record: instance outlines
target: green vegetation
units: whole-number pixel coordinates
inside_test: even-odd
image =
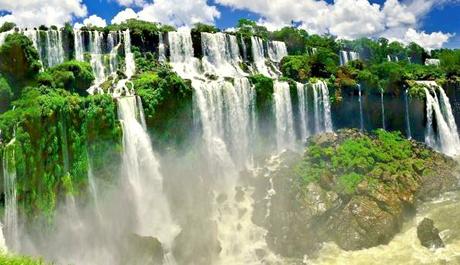
[[[45,85],[49,87],[56,88],[62,88],[67,90],[73,92],[83,95],[87,94],[86,90],[90,87],[95,78],[94,78],[91,66],[89,63],[76,61],[68,61],[56,66],[48,69],[44,72],[39,75],[38,81],[41,85]]]
[[[2,26],[0,28],[0,33],[4,32],[9,31],[16,27],[16,24],[11,22],[4,22]]]
[[[46,263],[40,259],[33,259],[28,257],[16,256],[8,254],[0,254],[0,264],[5,265],[44,265],[48,264]]]
[[[365,179],[369,182],[376,181],[381,181],[381,176],[383,172],[392,176],[406,174],[415,175],[415,164],[424,162],[413,157],[414,152],[412,143],[401,136],[400,132],[388,132],[381,130],[376,130],[373,135],[369,136],[359,133],[333,143],[328,142],[327,144],[312,141],[306,150],[304,158],[296,167],[296,171],[301,181],[301,185],[306,185],[312,182],[320,182],[322,178],[333,179],[335,184],[334,189],[338,192],[342,192],[347,194],[351,194],[355,192],[358,185]]]

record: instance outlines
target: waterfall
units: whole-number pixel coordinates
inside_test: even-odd
[[[19,250],[20,245],[19,238],[18,216],[17,195],[16,178],[15,153],[15,137],[4,147],[3,160],[4,191],[5,201],[5,211],[4,215],[5,235],[8,247],[12,250],[15,251]]]
[[[222,33],[217,33],[213,34],[209,33],[201,33],[203,56],[202,60],[204,71],[210,74],[222,76],[237,76],[245,74],[238,65],[241,61],[237,39],[235,36]]]
[[[308,126],[307,122],[308,116],[308,101],[306,85],[297,82],[296,84],[298,100],[298,110],[300,121],[300,136],[302,141],[305,141],[308,136]]]
[[[405,108],[405,115],[406,127],[406,131],[408,139],[412,139],[411,126],[410,122],[409,109],[408,93],[408,89],[406,89],[404,94]]]
[[[124,174],[127,189],[132,201],[136,219],[137,222],[133,228],[138,235],[154,237],[158,238],[167,252],[171,250],[172,244],[180,229],[172,219],[167,199],[163,191],[163,178],[159,170],[159,163],[153,151],[150,139],[147,133],[143,127],[136,101],[136,97],[125,97],[123,98],[118,98],[118,113],[123,132],[123,162],[122,166]]]
[[[1,47],[4,43],[7,36],[14,33],[16,31],[13,29],[5,32],[1,32],[0,35],[0,45]]]
[[[158,60],[161,62],[165,62],[166,60],[166,55],[165,44],[163,38],[163,33],[160,32],[159,34],[159,38],[158,55]]]
[[[382,124],[382,128],[385,130],[386,130],[385,117],[384,99],[384,95],[383,92],[380,93],[381,109]]]
[[[276,119],[276,135],[278,150],[282,151],[280,150],[287,148],[291,149],[295,149],[295,136],[292,106],[290,92],[290,88],[288,82],[283,82],[275,81],[274,86],[274,99]]]
[[[46,66],[51,67],[64,62],[65,57],[63,48],[62,35],[62,31],[60,30],[49,30],[44,32],[46,32],[46,49],[47,53],[46,59],[47,57],[47,62]]]
[[[243,37],[240,37],[240,39],[243,55],[243,59],[246,63],[248,61],[247,48],[246,44]]]
[[[125,62],[126,66],[125,73],[128,79],[130,79],[135,73],[135,66],[134,55],[131,51],[131,41],[129,28],[123,32],[124,41],[125,57]]]
[[[267,62],[264,53],[264,48],[263,43],[261,39],[253,36],[251,39],[252,51],[253,59],[255,66],[256,70],[260,73],[266,76],[273,77],[277,77],[278,75],[269,69],[269,68],[266,63]]]
[[[265,240],[265,230],[252,223],[253,201],[251,195],[253,188],[249,186],[241,189],[245,196],[240,200],[235,199],[235,190],[239,184],[239,171],[252,166],[253,135],[256,127],[255,116],[255,90],[239,66],[241,58],[236,37],[221,33],[214,34],[202,33],[202,41],[203,57],[201,61],[194,57],[191,35],[189,31],[168,32],[168,37],[171,55],[170,60],[174,70],[182,77],[191,79],[193,90],[195,124],[200,126],[208,175],[211,184],[210,188],[214,195],[225,194],[227,199],[219,203],[215,202],[212,206],[211,215],[217,226],[217,238],[222,249],[219,255],[219,261],[214,264],[260,264],[261,260],[256,253],[259,248],[267,251],[267,258],[273,256],[268,249]],[[215,77],[209,78],[206,74],[212,73]],[[241,215],[242,209],[246,213]]]
[[[100,84],[104,82],[106,78],[104,65],[103,61],[102,44],[103,38],[103,34],[102,32],[94,31],[90,31],[89,34],[90,38],[89,43],[89,50],[91,58],[90,63],[92,67],[95,77],[95,84]]]
[[[426,144],[448,155],[452,156],[457,155],[460,151],[460,141],[454,117],[452,113],[452,109],[449,100],[442,87],[437,84],[433,81],[420,81],[416,82],[425,86],[426,104],[426,115],[427,120],[425,140]],[[435,121],[437,126],[437,134],[436,134],[434,125]]]
[[[4,224],[0,223],[0,254],[5,254],[8,250],[3,232],[3,225]]]
[[[328,132],[332,132],[333,130],[330,101],[329,96],[329,91],[326,83],[320,80],[313,84],[312,85],[313,91],[314,121],[315,129],[315,133]]]
[[[274,62],[281,62],[281,61],[284,57],[288,55],[288,54],[285,42],[276,41],[272,41],[268,43],[268,54],[270,59]]]
[[[363,112],[362,95],[362,89],[360,84],[358,84],[358,89],[359,97],[358,99],[359,103],[360,121],[360,130],[363,131],[364,131],[364,116]]]
[[[340,65],[345,65],[349,62],[351,61],[358,60],[360,59],[359,54],[359,53],[352,51],[346,51],[342,50],[339,55],[340,59]]]
[[[107,39],[107,47],[110,52],[109,57],[109,73],[114,73],[117,71],[118,65],[117,54],[118,56],[118,47],[116,44],[115,40],[118,35],[117,32],[109,32]]]
[[[73,30],[74,34],[74,43],[75,55],[75,59],[79,61],[84,61],[84,45],[83,40],[82,33],[79,29],[75,29]]]

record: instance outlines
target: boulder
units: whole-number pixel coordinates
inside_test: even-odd
[[[421,245],[427,248],[442,248],[445,246],[443,241],[442,240],[439,235],[439,230],[434,226],[434,222],[433,220],[428,218],[424,218],[419,224],[417,227],[417,235],[420,241]]]

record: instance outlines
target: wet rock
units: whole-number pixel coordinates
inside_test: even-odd
[[[442,240],[439,235],[439,231],[434,225],[434,221],[428,218],[424,218],[419,224],[417,227],[417,235],[420,241],[421,245],[427,248],[441,248],[445,246],[443,241]]]

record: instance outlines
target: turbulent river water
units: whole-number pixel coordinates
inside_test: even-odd
[[[340,265],[344,264],[355,265],[367,265],[371,264],[380,265],[396,264],[405,265],[415,265],[424,264],[435,265],[460,264],[460,192],[445,194],[435,200],[423,204],[418,208],[416,216],[412,220],[405,223],[402,230],[389,244],[358,251],[344,251],[332,243],[325,244],[319,253],[319,258],[308,260],[306,264],[325,265]],[[417,237],[417,223],[426,217],[432,219],[439,230],[441,236],[447,247],[434,250],[423,247]]]

